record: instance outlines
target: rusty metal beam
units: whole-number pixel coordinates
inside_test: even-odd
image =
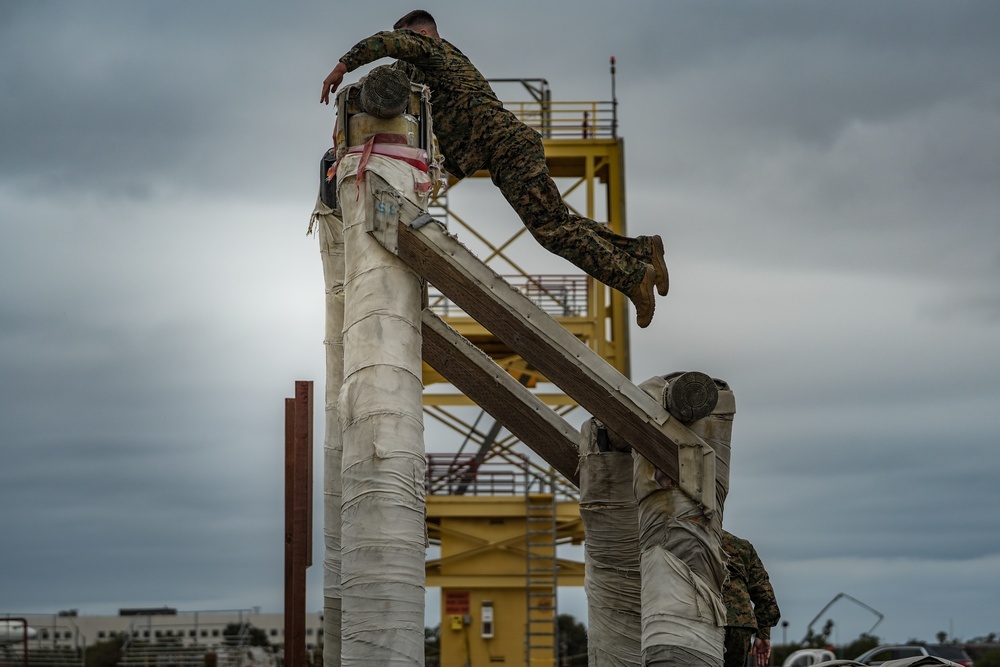
[[[305,627],[306,595],[306,569],[311,565],[312,537],[312,506],[313,382],[298,380],[295,384],[295,398],[285,398],[285,593],[284,597],[285,665],[297,667],[307,664]]]

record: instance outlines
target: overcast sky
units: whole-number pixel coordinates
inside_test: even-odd
[[[1000,425],[1000,4],[993,2],[666,2],[526,1],[447,3],[429,2],[440,29],[490,77],[545,77],[556,100],[609,99],[608,58],[616,55],[620,129],[626,148],[628,226],[631,233],[663,235],[673,286],[648,330],[631,330],[635,380],[671,370],[702,370],[731,383],[738,401],[726,526],[755,543],[772,576],[789,640],[802,638],[811,619],[840,592],[885,615],[875,633],[887,641],[932,640],[940,630],[965,639],[1000,631]],[[347,48],[414,7],[398,2],[73,2],[7,1],[0,8],[0,612],[116,613],[119,607],[170,605],[183,610],[247,608],[281,611],[283,540],[283,403],[298,378],[323,382],[323,286],[317,239],[305,234],[335,113],[318,103],[322,80]],[[871,628],[877,616],[844,598],[829,610],[842,644]],[[313,558],[308,607],[321,608],[321,558]],[[563,611],[585,618],[581,591],[564,594]]]

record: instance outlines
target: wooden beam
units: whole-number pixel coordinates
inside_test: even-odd
[[[577,430],[553,411],[485,354],[429,310],[423,310],[422,317],[423,359],[452,384],[492,416],[574,485],[579,486]]]
[[[427,214],[410,216],[415,228],[401,220],[395,241],[398,256],[412,269],[429,281],[456,304],[506,343],[611,430],[626,440],[641,454],[673,480],[679,480],[678,448],[684,446],[697,446],[711,452],[699,437],[675,419],[651,397],[634,385],[600,356],[577,339],[530,300],[512,287]],[[706,504],[714,506],[712,489],[698,489],[697,493]]]
[[[309,381],[295,381],[295,398],[285,398],[285,593],[284,597],[285,665],[306,665],[306,569],[311,565],[312,467],[313,382]]]

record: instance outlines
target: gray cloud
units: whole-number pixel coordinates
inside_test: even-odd
[[[613,10],[592,1],[540,6],[522,1],[467,10],[431,6],[445,33],[491,77],[546,77],[557,100],[608,98],[608,56],[616,56],[621,132],[626,141],[629,231],[665,235],[673,285],[650,330],[631,334],[635,376],[693,367],[731,381],[738,399],[732,490],[725,521],[756,544],[770,566],[792,640],[831,597],[844,591],[887,613],[878,633],[890,640],[930,639],[952,619],[960,637],[995,632],[996,602],[983,592],[996,582],[998,498],[989,463],[998,430],[988,419],[997,402],[998,254],[1000,87],[995,69],[1000,8],[989,2],[759,3],[749,6],[631,1]],[[297,379],[323,378],[322,283],[315,239],[303,235],[317,187],[317,163],[328,144],[334,112],[317,104],[322,77],[357,39],[385,27],[412,7],[394,2],[376,12],[315,2],[292,8],[225,1],[211,4],[17,3],[0,4],[0,249],[0,501],[0,528],[11,548],[0,577],[7,612],[79,608],[86,613],[165,603],[183,608],[280,607],[283,400]],[[454,191],[484,230],[518,224],[487,185],[469,183]],[[524,241],[518,248],[530,266],[563,266]],[[848,608],[834,608],[842,632],[869,627]],[[319,606],[319,571],[312,568],[310,605]]]

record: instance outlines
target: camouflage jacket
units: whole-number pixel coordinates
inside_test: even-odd
[[[769,577],[756,551],[751,543],[723,530],[722,537],[722,544],[728,558],[728,577],[723,588],[723,600],[727,608],[727,626],[753,628],[759,638],[770,639],[770,629],[777,624],[780,618],[780,613]]]
[[[445,160],[445,169],[455,177],[462,178],[488,166],[491,158],[502,147],[526,138],[525,132],[535,132],[518,120],[513,113],[505,109],[485,78],[459,49],[443,39],[429,37],[404,29],[380,32],[356,44],[340,59],[349,71],[386,57],[396,58],[398,67],[408,74],[413,82],[427,85],[431,91],[433,129]]]

